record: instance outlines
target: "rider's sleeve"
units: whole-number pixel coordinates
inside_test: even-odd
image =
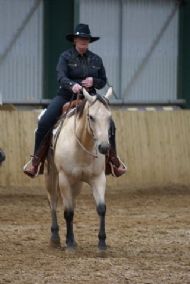
[[[93,85],[96,89],[100,89],[104,87],[105,86],[107,81],[105,69],[101,58],[100,61],[100,69],[98,71],[98,76],[94,78],[93,79]]]
[[[57,74],[57,80],[61,89],[62,88],[69,90],[70,92],[72,88],[72,86],[76,83],[67,77],[68,71],[68,60],[66,54],[62,53],[60,57],[56,68]]]

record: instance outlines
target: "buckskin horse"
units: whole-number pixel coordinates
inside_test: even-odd
[[[90,185],[96,204],[97,212],[99,216],[99,221],[98,246],[100,250],[106,249],[105,214],[106,214],[105,193],[106,187],[105,164],[105,156],[110,147],[108,133],[111,117],[111,111],[108,104],[109,98],[112,94],[112,88],[109,88],[105,96],[96,95],[92,96],[84,89],[83,91],[84,99],[81,105],[75,110],[74,114],[66,117],[63,123],[58,137],[56,143],[54,151],[49,150],[47,161],[45,177],[52,219],[50,244],[53,246],[60,246],[59,226],[58,226],[56,210],[58,198],[59,195],[63,201],[64,216],[66,223],[66,248],[75,248],[76,245],[73,228],[73,221],[75,204],[76,198],[80,192],[84,182]]]

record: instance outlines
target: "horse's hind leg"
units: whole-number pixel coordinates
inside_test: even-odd
[[[61,245],[60,243],[59,228],[57,220],[57,211],[56,213],[57,208],[57,204],[59,191],[56,173],[52,168],[52,171],[48,173],[50,174],[45,174],[46,188],[47,188],[49,205],[50,205],[51,215],[51,222],[52,220],[51,227],[51,231],[50,246],[55,247],[60,247]]]
[[[97,212],[99,216],[99,231],[98,235],[99,241],[98,246],[100,250],[104,250],[107,248],[106,241],[105,221],[106,210],[105,197],[105,191],[106,183],[105,176],[102,175],[102,176],[95,180],[91,183],[92,188],[94,197],[96,202],[97,210]]]
[[[51,231],[50,246],[55,247],[59,247],[61,246],[60,241],[59,230],[59,226],[57,220],[57,214],[56,210],[57,206],[57,197],[55,192],[50,192],[48,193],[48,197],[51,213],[51,222],[52,220],[51,227]]]
[[[56,211],[54,207],[52,207],[51,210],[51,219],[52,217],[51,231],[50,246],[55,247],[60,247],[61,245],[60,243],[59,228],[57,221],[57,215]]]
[[[66,244],[67,248],[75,248],[77,244],[75,240],[73,228],[74,209],[75,205],[76,189],[80,190],[81,184],[73,185],[72,184],[72,188],[67,178],[64,174],[60,172],[59,175],[59,180],[60,192],[63,200],[64,212],[64,216],[66,223]]]

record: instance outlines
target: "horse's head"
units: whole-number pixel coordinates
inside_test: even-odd
[[[112,94],[112,88],[109,88],[105,96],[96,95],[94,96],[89,95],[89,94],[84,88],[83,93],[85,98],[88,102],[85,107],[86,109],[87,116],[88,122],[88,129],[89,133],[91,133],[93,137],[96,142],[98,150],[101,154],[106,154],[108,151],[110,147],[109,139],[109,135],[108,135],[111,119],[111,111],[108,104],[108,100],[109,98]]]

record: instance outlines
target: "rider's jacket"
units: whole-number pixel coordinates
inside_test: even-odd
[[[92,52],[88,50],[82,57],[74,47],[72,47],[61,54],[56,68],[57,74],[57,80],[59,85],[58,94],[61,95],[71,95],[72,90],[71,89],[74,84],[77,83],[81,84],[81,81],[87,77],[93,77],[93,87],[88,91],[91,93],[96,93],[96,89],[100,89],[104,87],[106,83],[106,76],[105,69],[101,57]]]

